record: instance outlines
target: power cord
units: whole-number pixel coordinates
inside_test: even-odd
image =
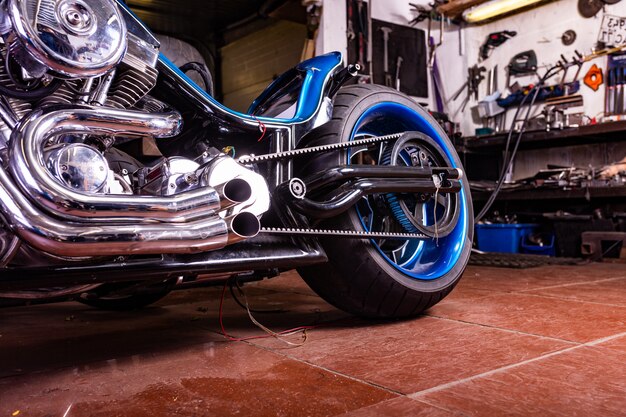
[[[219,309],[219,322],[222,335],[231,341],[247,341],[272,337],[292,347],[302,346],[307,341],[307,331],[318,327],[321,325],[302,326],[282,331],[276,332],[263,325],[254,318],[252,314],[246,297],[243,291],[245,305],[248,315],[253,324],[268,334],[264,335],[252,336],[240,338],[230,335],[226,330],[223,321],[223,307],[226,291],[230,283],[230,279],[224,283],[220,300]],[[283,337],[296,334],[298,333],[302,333],[302,342],[296,343],[287,340]]]
[[[533,86],[526,96],[523,98],[516,111],[508,133],[504,151],[504,159],[500,175],[495,188],[480,212],[474,218],[475,223],[479,222],[487,213],[495,201],[503,185],[506,174],[512,166],[524,132],[533,107],[541,89],[546,81],[564,68],[560,65],[556,65],[547,70],[544,75],[535,86]],[[532,94],[532,98],[525,116],[520,127],[511,155],[507,158],[508,153],[514,131],[515,124],[522,108]]]

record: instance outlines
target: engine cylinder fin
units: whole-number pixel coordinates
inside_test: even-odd
[[[75,102],[77,96],[76,91],[78,91],[80,84],[78,80],[67,80],[51,95],[42,99],[38,104],[40,106],[44,105],[59,104],[71,104]]]
[[[153,68],[147,66],[141,71],[133,67],[120,68],[119,74],[110,89],[105,105],[120,108],[129,108],[133,106],[151,90],[155,86],[157,78],[158,72]]]

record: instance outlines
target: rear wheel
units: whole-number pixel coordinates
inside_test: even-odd
[[[473,213],[467,181],[463,179],[461,193],[441,193],[425,194],[393,193],[377,194],[365,197],[346,213],[324,221],[323,227],[345,230],[362,230],[376,232],[396,232],[422,234],[428,238],[403,240],[379,239],[364,240],[323,238],[321,242],[330,260],[326,264],[303,268],[299,272],[312,289],[336,307],[357,315],[379,318],[409,317],[418,314],[437,303],[451,291],[461,277],[469,258],[473,232]],[[394,90],[374,85],[356,85],[342,88],[335,99],[332,120],[306,136],[304,146],[314,146],[348,141],[365,137],[407,132],[400,140],[385,145],[317,155],[299,167],[298,174],[303,176],[342,164],[368,164],[431,167],[461,167],[461,163],[449,139],[434,119],[411,99]]]

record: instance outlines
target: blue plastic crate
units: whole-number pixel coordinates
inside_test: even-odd
[[[477,245],[479,250],[487,252],[515,253],[519,253],[523,237],[528,234],[538,229],[538,224],[524,223],[518,223],[516,224],[476,224],[476,233]]]

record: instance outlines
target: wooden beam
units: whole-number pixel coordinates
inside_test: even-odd
[[[444,4],[437,7],[437,12],[447,17],[456,17],[461,14],[464,10],[482,3],[486,2],[488,0],[452,0]]]

